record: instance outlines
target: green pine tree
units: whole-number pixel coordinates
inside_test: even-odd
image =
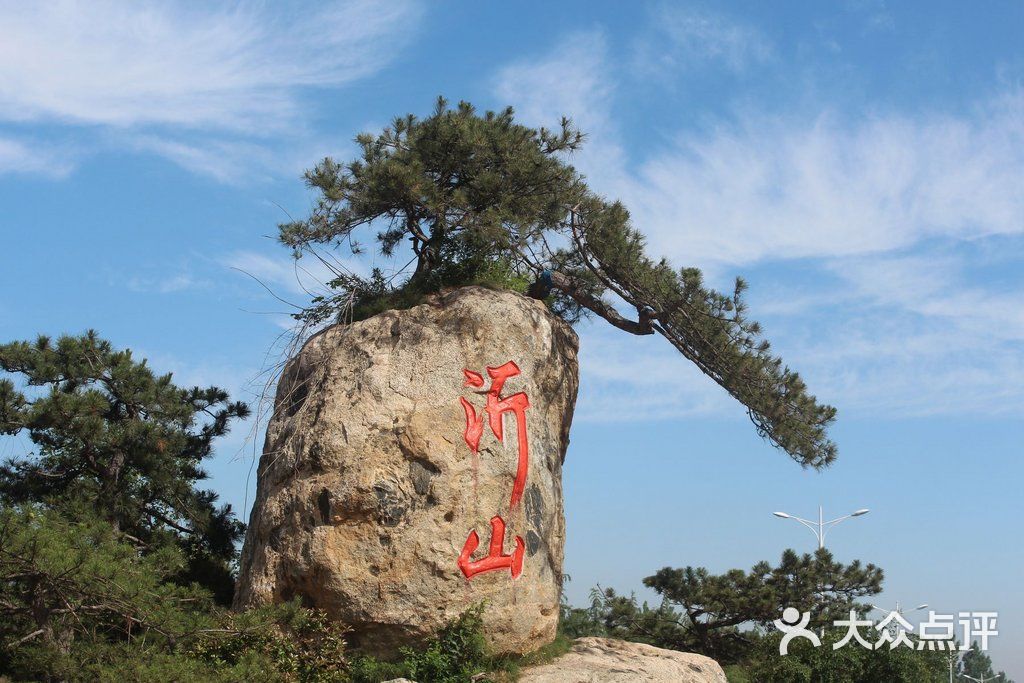
[[[0,625],[0,672],[13,675],[18,680],[35,680],[43,676],[53,680],[67,680],[82,663],[133,639],[139,646],[137,657],[154,648],[167,653],[176,640],[212,626],[210,594],[196,587],[184,587],[169,580],[186,566],[181,551],[169,544],[144,556],[105,520],[98,518],[91,506],[67,505],[62,511],[34,505],[0,508],[0,612],[5,616]]]
[[[179,574],[181,582],[197,581],[214,591],[219,601],[229,603],[233,590],[232,564],[243,527],[228,505],[217,505],[217,495],[196,485],[207,477],[201,464],[212,455],[214,440],[226,433],[232,420],[248,415],[246,404],[229,401],[227,394],[216,387],[183,389],[173,384],[170,374],[158,376],[142,361],[136,361],[129,351],[118,351],[91,331],[79,337],[65,336],[54,342],[46,337],[0,345],[0,369],[19,380],[21,391],[10,378],[0,378],[0,434],[26,436],[33,449],[27,457],[15,458],[0,466],[0,502],[8,504],[45,504],[59,508],[75,501],[88,501],[94,512],[139,547],[154,553],[170,542],[184,550],[188,561]]]
[[[475,283],[517,289],[548,300],[554,311],[571,321],[594,314],[627,333],[660,335],[746,407],[759,433],[804,466],[823,467],[836,457],[836,448],[826,434],[836,409],[818,403],[798,376],[773,355],[757,323],[747,318],[741,279],[729,295],[706,287],[697,268],[678,269],[646,255],[643,235],[633,227],[625,206],[596,195],[566,159],[583,144],[583,135],[565,118],[555,130],[529,128],[515,122],[512,109],[481,114],[465,101],[452,110],[442,98],[429,118],[400,117],[378,135],[360,134],[361,157],[345,164],[326,158],[306,174],[307,184],[319,194],[309,217],[280,225],[280,240],[298,256],[311,255],[335,270],[331,295],[318,297],[298,317],[308,322],[370,315],[385,308],[408,306],[441,288]],[[409,256],[409,269],[388,278],[378,269],[368,279],[354,276],[320,246],[362,252],[361,233],[373,232],[378,250],[386,256]],[[605,297],[612,294],[633,313],[626,315]]]
[[[977,642],[973,642],[967,650],[963,653],[957,666],[959,676],[969,676],[976,680],[991,681],[995,683],[1012,683],[1003,671],[995,672],[991,658],[987,653],[981,649]]]
[[[144,554],[109,522],[98,517],[91,505],[78,504],[55,508],[36,505],[0,506],[0,669],[1,680],[109,682],[134,681],[158,683],[174,681],[343,683],[351,680],[344,639],[346,627],[328,618],[323,611],[304,609],[296,602],[253,609],[241,615],[216,606],[209,592],[196,585],[182,586],[177,578],[188,563],[180,548],[169,544]]]
[[[786,550],[777,566],[762,561],[747,571],[736,569],[714,575],[704,567],[664,568],[644,579],[644,584],[663,598],[657,607],[639,603],[632,597],[617,595],[611,590],[595,591],[590,609],[567,611],[568,622],[576,624],[601,624],[605,635],[648,643],[660,647],[701,653],[725,662],[739,661],[749,654],[755,638],[748,627],[759,626],[769,631],[774,630],[773,623],[788,606],[811,614],[810,629],[830,628],[836,619],[848,619],[851,609],[862,616],[869,607],[856,601],[881,592],[884,574],[880,568],[855,561],[847,565],[837,562],[827,550],[819,549],[812,555]]]

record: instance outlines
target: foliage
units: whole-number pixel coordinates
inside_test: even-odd
[[[42,677],[67,678],[109,646],[124,643],[139,644],[137,655],[153,650],[170,651],[177,642],[212,626],[210,594],[195,587],[184,587],[169,581],[185,564],[180,551],[171,544],[141,556],[109,523],[96,517],[88,507],[69,510],[73,518],[56,510],[27,505],[0,509],[0,609],[5,617],[0,627],[3,640],[2,670],[28,678]]]
[[[563,605],[560,628],[571,637],[596,635],[647,643],[659,647],[701,653],[714,657],[724,665],[729,681],[774,683],[778,681],[817,683],[875,683],[879,681],[914,683],[946,680],[947,653],[940,651],[917,651],[904,647],[869,650],[854,642],[833,651],[832,644],[845,637],[845,631],[830,624],[825,627],[821,647],[814,648],[806,639],[792,639],[786,657],[779,654],[780,633],[773,627],[765,627],[764,620],[777,619],[782,607],[773,614],[768,610],[753,617],[743,630],[734,625],[719,627],[710,632],[708,641],[702,641],[686,609],[666,600],[656,607],[638,603],[636,598],[616,595],[614,591],[595,589],[590,607],[581,609]],[[750,590],[736,587],[744,582],[730,579],[714,588],[715,601],[723,605],[740,603]],[[699,581],[702,591],[710,595],[712,591],[707,580]]]
[[[847,566],[837,562],[826,549],[820,549],[813,555],[784,551],[778,567],[762,561],[747,572],[736,569],[715,576],[703,567],[665,568],[644,579],[644,584],[662,596],[662,602],[655,607],[637,601],[635,597],[618,595],[611,589],[593,591],[591,607],[584,609],[562,608],[562,629],[573,635],[600,635],[643,642],[659,647],[698,652],[725,662],[740,661],[757,635],[741,628],[753,625],[767,627],[789,606],[811,612],[813,629],[830,624],[836,619],[848,617],[851,609],[863,614],[867,608],[856,603],[856,599],[880,593],[883,571],[871,564],[864,566],[857,560]]]
[[[876,683],[880,681],[895,683],[919,683],[946,680],[947,663],[946,652],[914,649],[904,646],[891,649],[887,647],[871,650],[852,642],[835,650],[832,646],[846,634],[836,628],[825,631],[820,647],[814,647],[810,641],[802,638],[790,640],[786,656],[779,655],[779,644],[783,634],[776,632],[765,637],[758,643],[752,665],[748,668],[750,680],[760,682],[785,681],[795,683]]]
[[[735,569],[720,575],[712,575],[706,569],[689,567],[682,569],[663,568],[654,575],[644,579],[644,584],[661,595],[671,604],[679,606],[691,622],[694,634],[702,641],[714,630],[750,622],[768,626],[787,607],[794,607],[812,614],[811,627],[831,624],[835,619],[847,617],[851,609],[863,614],[868,606],[856,604],[856,599],[877,594],[881,591],[884,572],[873,564],[862,565],[858,559],[847,566],[837,562],[828,550],[822,548],[811,554],[800,555],[789,549],[783,552],[779,565],[773,568],[768,562],[759,562],[747,572]]]
[[[315,683],[349,680],[343,626],[328,619],[323,612],[301,608],[296,602],[236,614],[215,606],[210,593],[197,586],[184,587],[172,580],[186,562],[180,549],[167,544],[155,552],[142,554],[108,523],[86,507],[61,511],[36,505],[0,509],[0,608],[5,618],[0,625],[0,672],[17,680],[121,681],[209,680],[214,681],[293,681]]]
[[[406,676],[414,680],[429,683],[459,683],[480,672],[488,663],[488,649],[483,633],[482,613],[484,608],[482,604],[469,610],[445,627],[423,650],[418,652],[410,648],[403,649]]]
[[[847,628],[835,626],[834,621],[848,619],[851,609],[863,620],[867,611],[856,599],[881,592],[882,570],[856,561],[848,565],[838,564],[827,551],[800,556],[788,549],[776,568],[763,561],[747,572],[736,570],[713,576],[703,568],[663,569],[643,581],[663,598],[657,606],[598,587],[591,592],[591,604],[583,609],[561,603],[559,633],[570,639],[588,636],[610,637],[711,656],[722,664],[731,683],[755,683],[875,683],[882,680],[897,683],[943,683],[948,679],[950,661],[956,661],[955,672],[986,680],[1005,680],[1005,673],[995,674],[989,656],[975,644],[960,656],[959,652],[919,647],[919,639],[912,633],[906,634],[912,645],[869,649],[852,640],[835,650],[832,645],[847,637]],[[822,644],[816,648],[805,638],[793,638],[784,657],[778,653],[782,634],[772,623],[790,605],[813,616],[807,628],[820,635]],[[871,644],[879,640],[864,628],[861,633]]]
[[[634,595],[627,596],[618,594],[612,589],[603,589],[599,587],[591,590],[591,604],[585,608],[573,608],[563,603],[561,611],[560,631],[573,638],[594,636],[620,639],[644,643],[663,648],[693,651],[683,626],[683,616],[665,600],[653,607],[646,602],[639,603]]]
[[[997,674],[993,668],[990,656],[979,647],[978,643],[974,642],[962,655],[956,666],[957,673],[961,676],[970,676],[978,680],[993,680],[1002,683],[1012,683],[1001,670]]]
[[[259,672],[267,680],[298,681],[302,683],[325,683],[350,680],[344,636],[348,629],[332,620],[321,610],[302,608],[297,600],[291,603],[253,609],[240,614],[227,613],[220,631],[226,635],[208,634],[189,649],[188,655],[199,659],[218,671],[236,671],[240,676],[238,680],[251,680],[251,672]]]
[[[174,386],[169,375],[158,377],[126,351],[117,351],[91,332],[84,336],[0,345],[0,368],[19,377],[0,379],[0,432],[11,438],[27,437],[35,452],[0,468],[0,613],[0,674],[16,680],[116,681],[129,680],[291,681],[308,682],[383,680],[404,674],[424,682],[463,681],[489,670],[512,671],[519,659],[490,657],[482,631],[482,605],[457,618],[423,648],[402,650],[402,662],[391,664],[346,655],[345,628],[319,611],[288,604],[235,613],[220,608],[212,591],[225,588],[224,582],[210,581],[211,572],[227,579],[225,594],[230,598],[234,545],[242,528],[228,507],[215,508],[215,495],[194,486],[206,476],[199,467],[232,419],[247,415],[247,408],[216,388],[187,390]],[[489,278],[504,272],[489,263]]]
[[[183,389],[173,384],[171,374],[156,376],[144,361],[136,361],[128,350],[118,351],[91,331],[79,337],[63,336],[54,343],[49,337],[0,345],[0,370],[12,374],[27,386],[20,392],[11,379],[0,378],[0,434],[27,436],[36,450],[30,457],[10,460],[0,468],[0,499],[10,504],[33,503],[58,503],[75,499],[91,501],[96,513],[147,551],[157,552],[170,541],[184,549],[188,561],[178,576],[182,584],[195,580],[211,588],[220,602],[229,602],[233,588],[231,569],[236,543],[244,529],[228,505],[216,506],[217,494],[195,486],[207,477],[200,464],[211,456],[214,440],[227,432],[231,420],[249,415],[245,403],[230,402],[226,393],[216,387]]]
[[[735,664],[727,665],[722,667],[728,683],[753,683],[746,668],[741,665]]]
[[[495,655],[490,653],[483,632],[482,616],[485,605],[481,603],[471,608],[447,625],[432,639],[419,648],[404,648],[400,651],[401,659],[396,662],[384,662],[368,656],[354,656],[348,668],[352,683],[377,683],[403,677],[423,683],[461,683],[469,681],[504,683],[516,680],[521,667],[543,664],[570,650],[571,640],[563,634],[559,634],[555,641],[537,651],[523,655]]]
[[[300,252],[312,243],[346,245],[356,254],[364,249],[356,239],[356,230],[365,226],[377,227],[376,241],[381,253],[391,257],[408,240],[416,267],[401,289],[420,295],[448,286],[467,284],[486,277],[494,262],[508,265],[522,275],[519,249],[546,229],[554,229],[564,218],[563,196],[578,184],[575,172],[556,157],[558,153],[578,149],[583,137],[564,120],[560,131],[535,130],[513,124],[511,110],[478,116],[470,105],[463,103],[453,112],[440,100],[435,115],[421,121],[412,115],[398,118],[378,136],[360,134],[361,159],[342,165],[326,158],[305,176],[308,184],[322,192],[309,218],[280,226],[280,241]],[[357,305],[383,295],[384,279],[372,278],[369,283],[348,274],[332,284],[344,294],[353,296]],[[320,317],[332,314],[331,306],[318,306],[304,315]]]
[[[383,663],[369,657],[355,657],[351,668],[352,680],[357,683],[373,683],[398,677],[406,677],[422,683],[461,683],[491,668],[492,662],[483,633],[482,616],[484,605],[479,603],[448,624],[421,649],[405,648],[401,650],[402,660],[396,664]]]
[[[506,655],[495,657],[491,660],[490,669],[490,678],[496,683],[503,683],[517,680],[522,669],[526,667],[542,666],[551,662],[570,651],[573,645],[573,639],[569,637],[563,632],[559,632],[553,641],[535,651],[522,655]]]
[[[527,291],[571,322],[592,313],[630,334],[659,334],[746,407],[759,433],[804,466],[823,467],[836,457],[836,448],[826,435],[836,410],[815,400],[798,375],[774,356],[757,323],[747,319],[741,279],[729,295],[706,287],[697,268],[676,269],[646,256],[643,234],[633,228],[626,208],[596,195],[565,157],[581,147],[584,136],[564,117],[555,130],[531,128],[515,123],[512,109],[481,114],[465,101],[452,110],[442,98],[428,118],[400,117],[378,135],[360,134],[361,157],[343,165],[327,157],[305,175],[307,184],[319,193],[309,217],[280,225],[279,239],[299,256],[313,256],[336,272],[328,295],[318,297],[296,317],[312,323],[370,315],[385,308],[411,305],[441,288],[478,283]],[[376,269],[368,279],[351,274],[332,254],[321,254],[317,247],[361,253],[360,233],[374,230],[376,246],[381,254],[415,265],[410,274],[404,267],[390,277]],[[633,320],[604,298],[607,293],[634,310]]]

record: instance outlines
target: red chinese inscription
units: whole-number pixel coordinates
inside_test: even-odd
[[[500,366],[485,368],[492,382],[486,393],[486,406],[478,413],[475,407],[464,398],[459,398],[467,419],[463,438],[474,454],[478,453],[480,441],[484,430],[484,415],[488,418],[487,423],[497,439],[503,443],[503,417],[505,413],[514,413],[516,420],[518,455],[517,468],[510,499],[510,508],[514,509],[521,499],[525,488],[529,459],[528,438],[526,424],[526,410],[530,405],[527,395],[521,391],[503,398],[501,394],[505,381],[520,374],[520,369],[512,360]],[[458,565],[468,579],[480,573],[508,568],[514,578],[521,575],[525,544],[520,536],[515,537],[516,548],[511,555],[506,555],[503,550],[506,527],[504,520],[498,515],[490,519],[491,533],[488,556],[476,561],[470,559],[481,542],[476,531],[471,531],[458,560]],[[475,371],[464,369],[465,385],[480,388],[485,384],[484,377]]]
[[[458,565],[467,579],[472,578],[476,574],[508,568],[513,578],[518,577],[522,572],[525,544],[522,538],[517,536],[515,540],[516,547],[511,555],[504,554],[503,547],[506,529],[504,520],[499,515],[490,519],[491,533],[488,556],[474,562],[470,558],[479,545],[480,540],[476,531],[471,531],[458,560]]]
[[[486,394],[486,405],[479,415],[472,404],[464,398],[459,398],[467,418],[464,438],[473,453],[477,453],[483,432],[483,420],[485,412],[491,429],[498,441],[503,442],[503,413],[513,412],[516,418],[518,449],[518,466],[511,496],[510,506],[514,508],[520,500],[524,491],[528,468],[528,437],[526,427],[526,409],[530,406],[527,395],[521,392],[505,397],[501,397],[501,391],[506,380],[520,374],[520,369],[512,360],[498,367],[488,367],[487,372],[491,379],[491,385]],[[483,377],[478,373],[468,370],[464,370],[466,386],[482,387],[484,383]]]

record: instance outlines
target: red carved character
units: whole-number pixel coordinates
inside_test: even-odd
[[[521,392],[505,397],[500,396],[505,380],[520,374],[520,369],[512,360],[498,367],[487,367],[487,373],[491,380],[491,385],[486,392],[486,405],[479,415],[474,406],[464,398],[459,398],[467,419],[463,437],[472,452],[477,454],[484,429],[484,413],[488,418],[488,423],[496,438],[503,443],[503,414],[510,412],[515,413],[518,445],[518,461],[516,475],[511,494],[510,507],[514,508],[520,501],[525,488],[529,458],[525,411],[530,405],[527,395]],[[514,579],[522,573],[525,544],[520,536],[515,537],[516,548],[511,555],[506,555],[503,550],[506,528],[505,521],[497,515],[490,520],[491,532],[488,556],[473,562],[471,556],[479,546],[480,538],[476,531],[470,532],[458,560],[458,565],[467,580],[480,573],[508,568]],[[484,387],[484,377],[479,373],[464,368],[465,386]]]
[[[480,573],[508,568],[513,578],[517,578],[522,572],[525,544],[522,538],[517,536],[515,540],[517,546],[511,555],[503,554],[503,547],[506,528],[504,520],[498,515],[490,519],[491,533],[488,556],[476,561],[471,561],[471,557],[479,545],[479,536],[475,530],[469,534],[458,560],[458,566],[468,579]]]
[[[510,506],[514,508],[520,500],[524,491],[528,468],[528,439],[526,427],[526,410],[529,406],[528,396],[522,392],[501,398],[501,391],[506,380],[520,374],[520,369],[512,360],[498,367],[487,367],[487,373],[493,381],[486,393],[486,405],[483,411],[478,415],[475,408],[464,398],[459,398],[467,418],[464,438],[473,453],[477,453],[483,430],[483,413],[487,413],[489,426],[497,439],[503,443],[503,425],[502,414],[514,411],[516,418],[518,449],[518,465],[512,492]],[[465,369],[466,386],[483,387],[484,381],[481,374]]]

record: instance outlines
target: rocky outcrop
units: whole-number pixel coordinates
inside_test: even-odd
[[[328,329],[311,338],[283,371],[258,473],[257,493],[242,555],[235,606],[244,607],[299,598],[353,627],[350,642],[363,651],[389,657],[398,646],[420,642],[471,606],[485,601],[484,629],[494,650],[522,654],[554,639],[562,575],[564,528],[561,474],[578,384],[575,333],[537,301],[511,292],[469,287],[439,295],[419,306]]]
[[[642,681],[646,683],[728,683],[724,672],[718,663],[705,656],[662,649],[648,645],[604,638],[589,637],[576,640],[570,652],[545,665],[526,668],[519,679],[519,683],[634,683]]]

